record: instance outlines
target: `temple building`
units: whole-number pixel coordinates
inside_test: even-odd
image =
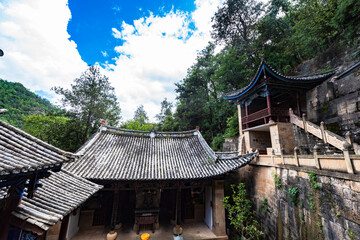
[[[55,235],[59,236],[61,227],[64,237],[67,233],[67,229],[72,227],[65,222],[69,220],[72,211],[76,210],[79,205],[102,187],[65,171],[61,170],[62,165],[75,160],[79,156],[64,151],[46,143],[0,120],[0,239],[50,239],[48,230],[51,230],[52,226],[57,225],[59,231],[55,231]]]
[[[229,100],[238,106],[240,140],[239,145],[240,152],[251,152],[256,149],[262,154],[272,155],[273,154],[279,155],[282,153],[291,153],[294,148],[294,139],[292,126],[289,122],[290,118],[289,111],[290,108],[299,116],[306,112],[306,91],[315,87],[335,74],[336,69],[323,73],[305,76],[285,76],[277,72],[263,60],[260,65],[255,75],[247,86],[241,89],[224,94],[223,98]]]
[[[224,197],[224,176],[228,173],[248,164],[257,156],[257,152],[241,155],[236,152],[228,153],[215,153],[208,145],[198,129],[184,132],[149,132],[120,129],[103,125],[79,150],[76,154],[82,156],[78,160],[67,163],[64,167],[67,171],[98,184],[104,185],[104,189],[101,190],[86,203],[80,215],[80,228],[86,229],[95,226],[101,226],[115,228],[121,225],[137,232],[141,229],[151,226],[152,231],[156,231],[161,224],[180,224],[184,222],[203,222],[218,236],[226,236],[225,215],[225,210],[221,202]]]

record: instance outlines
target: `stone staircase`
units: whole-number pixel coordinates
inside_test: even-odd
[[[295,146],[297,146],[302,154],[308,154],[313,153],[314,146],[318,147],[317,151],[321,154],[337,154],[342,152],[347,151],[347,154],[355,154],[360,155],[360,146],[357,144],[352,142],[348,134],[345,138],[327,130],[325,125],[322,121],[319,126],[307,120],[304,114],[302,118],[294,114],[291,108],[289,111],[290,121],[293,125],[295,137]]]
[[[294,134],[295,140],[295,147],[298,147],[300,154],[305,155],[312,155],[314,151],[315,150],[313,150],[316,145],[319,147],[319,154],[324,155],[342,155],[343,153],[341,150],[327,143],[324,143],[324,141],[315,136],[308,132],[305,132],[305,130],[295,125],[293,125]]]

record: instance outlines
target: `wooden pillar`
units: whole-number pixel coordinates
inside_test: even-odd
[[[6,201],[6,206],[0,220],[0,240],[7,240],[8,234],[10,229],[10,225],[9,221],[11,216],[12,211],[15,210],[18,205],[20,205],[24,190],[24,187],[26,179],[21,179],[18,183],[11,185],[10,190],[9,188],[10,196]]]
[[[300,101],[299,93],[297,91],[296,95],[297,105],[297,112],[299,117],[301,117]]]
[[[112,209],[111,224],[111,228],[114,229],[116,224],[118,211],[119,201],[119,188],[118,184],[116,184],[114,189],[113,204]]]
[[[246,124],[246,128],[248,128],[248,107],[245,101],[244,106],[245,104],[245,110]]]
[[[176,220],[175,218],[176,222],[176,225],[180,225],[181,223],[181,188],[179,187],[176,194]]]
[[[267,103],[267,107],[269,110],[269,114],[271,114],[271,101],[269,92],[267,92],[266,97]]]
[[[241,105],[240,104],[237,105],[238,115],[239,131],[239,135],[241,136],[243,134],[242,129],[243,129],[242,122]]]
[[[66,216],[65,216],[61,223],[60,233],[59,236],[59,240],[67,240],[66,235],[67,235],[67,231],[69,223],[70,214],[73,214],[71,213],[70,213]]]
[[[224,180],[213,180],[213,188],[214,192],[213,199],[213,229],[212,229],[216,236],[226,236],[226,228],[225,213],[225,209],[222,201],[224,198]]]

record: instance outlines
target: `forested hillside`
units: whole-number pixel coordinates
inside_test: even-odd
[[[34,93],[25,88],[22,84],[18,83],[9,82],[5,80],[0,79],[0,109],[6,109],[9,111],[7,113],[2,115],[0,119],[5,121],[19,128],[23,128],[24,124],[24,117],[35,114],[42,114],[47,113],[51,111],[57,110],[58,109],[47,100],[40,97]]]

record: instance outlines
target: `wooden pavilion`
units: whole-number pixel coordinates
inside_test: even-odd
[[[286,76],[277,72],[263,60],[262,60],[255,75],[246,87],[224,94],[223,98],[228,100],[238,106],[239,124],[240,138],[244,140],[245,144],[241,143],[240,147],[242,151],[251,151],[251,149],[258,149],[260,153],[266,153],[270,154],[268,150],[274,150],[275,154],[280,154],[282,148],[286,152],[292,151],[294,146],[290,144],[290,139],[292,130],[289,124],[289,108],[292,108],[299,116],[306,111],[306,91],[313,88],[332,76],[336,71],[336,69],[329,71],[323,73],[305,76]]]
[[[200,221],[205,222],[217,236],[226,236],[225,221],[225,211],[221,201],[224,197],[223,175],[247,164],[256,157],[257,153],[242,155],[235,153],[214,153],[203,138],[198,130],[179,132],[149,132],[120,129],[104,125],[100,129],[77,153],[83,156],[79,160],[69,163],[64,166],[66,170],[99,184],[103,184],[105,188],[87,202],[87,210],[82,211],[80,219],[80,228],[90,228],[97,225],[108,226],[115,228],[121,224],[124,227],[128,226],[136,231],[141,227],[151,226],[154,232],[162,224]]]

